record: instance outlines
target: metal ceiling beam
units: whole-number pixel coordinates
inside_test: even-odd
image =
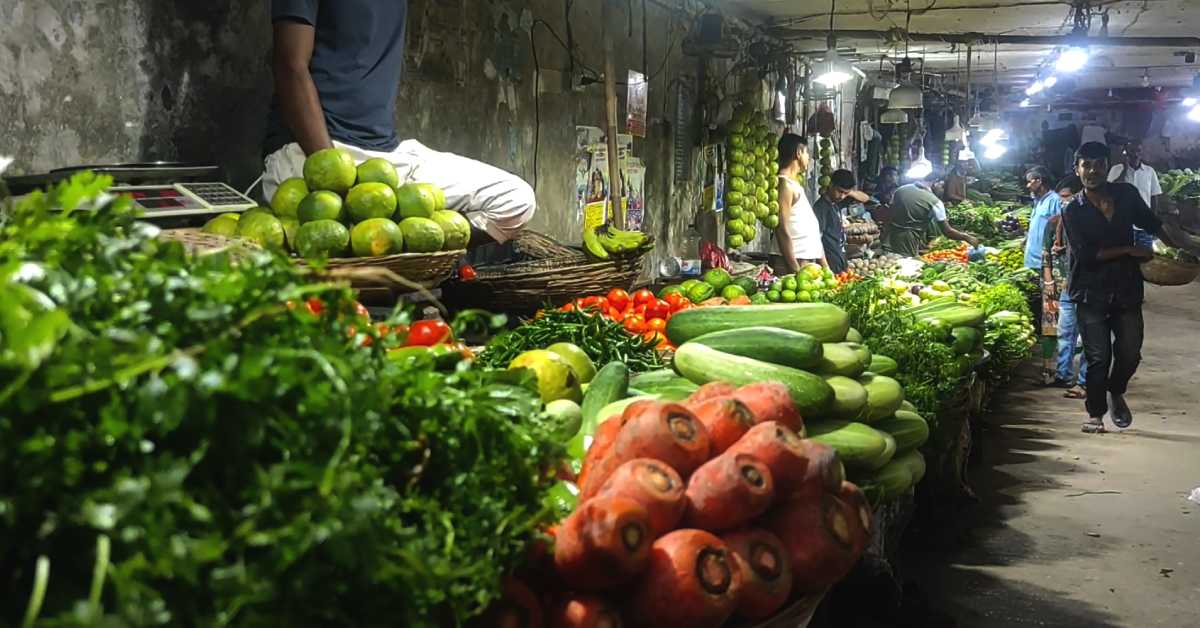
[[[1111,47],[1147,47],[1200,48],[1200,37],[1100,37],[1078,38],[1067,35],[1008,35],[977,33],[907,33],[907,42],[974,44],[1068,46]],[[893,42],[902,42],[906,39],[902,30],[859,30],[837,29],[835,33],[839,38],[860,39],[874,39]],[[782,39],[817,39],[826,37],[829,31],[816,29],[771,28],[768,33]]]

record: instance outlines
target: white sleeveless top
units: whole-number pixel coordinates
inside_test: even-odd
[[[825,255],[821,239],[819,222],[802,186],[792,179],[783,175],[777,177],[784,181],[793,195],[793,199],[787,229],[792,242],[793,252],[797,259],[820,259]]]

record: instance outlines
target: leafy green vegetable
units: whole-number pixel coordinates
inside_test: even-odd
[[[621,325],[602,316],[588,314],[577,310],[565,311],[548,309],[536,318],[494,338],[478,357],[477,364],[504,369],[518,355],[528,350],[544,348],[558,342],[568,342],[578,345],[597,364],[606,364],[612,361],[623,361],[633,373],[662,368],[662,362],[655,348],[655,343],[644,340],[641,336],[629,334]]]
[[[41,620],[49,625],[164,626],[460,626],[499,597],[501,575],[515,568],[551,510],[544,504],[563,450],[552,438],[528,376],[472,369],[465,363],[449,374],[387,358],[394,341],[354,314],[353,292],[343,285],[316,283],[282,256],[238,250],[195,256],[135,220],[129,199],[103,196],[109,180],[84,173],[48,193],[30,196],[0,217],[0,600],[0,626],[20,622],[39,562],[51,566]],[[313,298],[324,313],[312,314],[304,303]]]

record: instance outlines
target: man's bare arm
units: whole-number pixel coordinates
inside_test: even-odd
[[[274,23],[274,42],[273,65],[275,86],[283,118],[306,155],[332,146],[318,92],[309,70],[315,39],[315,29],[311,25],[295,21],[281,20]]]

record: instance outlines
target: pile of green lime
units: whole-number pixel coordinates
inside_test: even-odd
[[[779,277],[775,283],[767,290],[766,295],[768,301],[785,303],[800,302],[823,302],[829,299],[837,285],[837,281],[832,271],[817,264],[810,263],[803,266],[797,274]]]
[[[778,170],[776,136],[771,131],[765,114],[746,104],[738,108],[728,126],[728,177],[724,198],[726,244],[729,249],[739,249],[759,236],[758,224],[767,232],[779,226],[779,211],[777,178]]]
[[[267,248],[287,249],[305,258],[386,256],[401,253],[427,253],[465,249],[471,237],[471,223],[462,215],[446,208],[445,192],[433,184],[416,182],[402,184],[396,168],[385,159],[373,158],[357,164],[349,152],[338,147],[314,152],[304,161],[303,176],[282,181],[272,198],[269,208],[256,208],[241,215],[224,214],[209,221],[203,229],[210,233],[248,238]]]

